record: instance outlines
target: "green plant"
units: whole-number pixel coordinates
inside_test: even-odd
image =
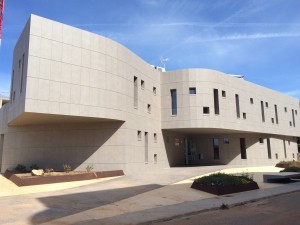
[[[245,171],[246,172],[243,171],[240,175],[240,176],[245,177],[248,179],[253,181],[253,174],[251,174],[247,171],[249,170]]]
[[[33,164],[30,166],[30,170],[34,170],[32,169],[38,170],[40,168],[36,165],[38,164]]]
[[[17,172],[26,173],[27,171],[26,166],[21,164],[19,164],[15,167],[15,171]]]
[[[93,165],[87,165],[85,169],[86,169],[87,172],[89,172],[93,170]]]
[[[248,178],[248,177],[232,175],[230,174],[220,173],[216,173],[214,174],[213,174],[196,179],[195,182],[199,183],[200,185],[207,186],[223,186],[232,185],[247,184],[252,182],[254,181]]]
[[[52,168],[48,168],[48,167],[44,169],[44,173],[49,173],[54,172],[54,169]]]
[[[71,165],[69,164],[63,164],[63,168],[65,172],[70,172],[71,170]]]
[[[300,172],[300,167],[287,167],[289,168],[284,168],[286,169],[279,171],[282,172]]]

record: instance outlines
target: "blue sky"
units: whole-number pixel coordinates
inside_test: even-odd
[[[245,75],[246,80],[300,98],[300,1],[294,0],[141,0],[6,0],[2,45],[0,51],[0,93],[9,92],[13,49],[18,37],[31,13],[67,24],[105,36],[123,44],[150,64],[161,65],[159,60],[161,56],[169,58],[167,65],[168,70],[187,68],[206,68],[213,69],[228,73]]]

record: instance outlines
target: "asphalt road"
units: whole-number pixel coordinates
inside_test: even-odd
[[[223,210],[219,210],[197,214],[180,218],[175,219],[168,221],[157,223],[154,224],[161,225],[220,225],[218,224],[227,225],[300,225],[300,192],[295,192],[293,193],[287,194],[239,206],[237,206],[227,209]]]

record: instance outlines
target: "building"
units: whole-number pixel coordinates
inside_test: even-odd
[[[161,167],[192,165],[228,164],[243,165],[274,165],[277,161],[297,159],[297,138],[300,134],[299,100],[221,72],[205,69],[188,69],[164,72],[160,68],[152,67],[122,45],[101,36],[53,21],[32,15],[26,25],[15,47],[13,60],[10,102],[4,105],[0,110],[0,129],[1,141],[0,146],[1,172],[13,168],[18,164],[46,166],[61,169],[63,163],[70,163],[74,169],[84,170],[87,165],[93,165],[95,170],[107,170],[122,169],[126,172]]]

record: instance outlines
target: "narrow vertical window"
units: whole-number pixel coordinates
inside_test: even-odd
[[[148,104],[147,107],[148,113],[151,113],[151,104]]]
[[[219,109],[219,100],[218,89],[214,89],[213,91],[214,95],[214,102],[215,114],[218,115],[220,114]]]
[[[278,115],[277,106],[275,103],[274,107],[275,111],[275,119],[277,125],[279,123],[278,119]]]
[[[141,88],[144,89],[145,88],[145,84],[144,80],[141,80]]]
[[[265,122],[265,118],[264,109],[264,103],[265,102],[261,101],[261,112],[262,118],[262,122]]]
[[[154,154],[154,164],[157,164],[157,154]]]
[[[222,90],[222,97],[225,98],[226,96],[226,91]]]
[[[250,103],[253,104],[254,104],[254,102],[253,98],[250,98]]]
[[[246,146],[246,142],[245,138],[240,138],[240,147],[241,155],[241,159],[247,159]]]
[[[170,90],[171,94],[171,101],[172,115],[177,115],[177,94],[176,89],[172,89]]]
[[[148,163],[148,132],[145,132],[145,163]]]
[[[153,94],[156,95],[156,87],[153,87]]]
[[[285,158],[287,158],[286,145],[286,144],[285,140],[283,140],[284,154]]]
[[[267,145],[268,155],[268,159],[271,159],[272,158],[271,153],[271,147],[270,140],[271,139],[267,138]]]
[[[142,138],[142,133],[139,129],[137,132],[137,139],[140,141]]]
[[[213,138],[213,144],[214,158],[216,160],[220,159],[219,152],[219,139]]]
[[[137,108],[138,106],[138,79],[135,75],[134,77],[134,107]]]
[[[294,109],[292,109],[292,117],[293,123],[293,127],[295,127],[295,120]]]
[[[154,133],[154,142],[157,142],[157,133]]]
[[[3,153],[4,139],[4,134],[1,134],[0,137],[0,166],[2,166],[2,157]]]
[[[11,84],[10,94],[11,104],[13,100],[13,90],[14,76],[14,69],[12,73]]]
[[[25,54],[23,54],[22,57],[22,66],[21,70],[22,70],[21,74],[20,89],[20,95],[22,92],[23,87],[23,83],[24,69],[24,62]]]
[[[237,118],[240,118],[240,112],[239,99],[239,95],[237,94],[235,95],[236,107],[236,112]]]

